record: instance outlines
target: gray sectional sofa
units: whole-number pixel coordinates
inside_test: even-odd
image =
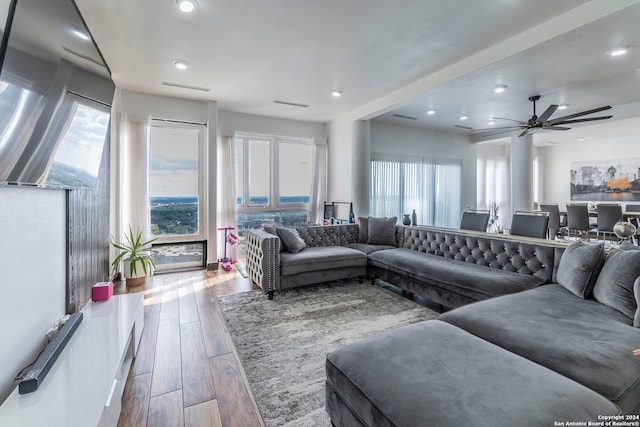
[[[601,246],[575,243],[564,250],[555,268],[554,283],[466,305],[444,313],[438,319],[401,328],[345,346],[327,356],[326,408],[335,426],[438,426],[461,425],[491,426],[640,425],[640,358],[632,353],[640,344],[640,312],[638,305],[640,290],[640,250],[632,245],[625,245],[606,254]]]
[[[567,245],[551,241],[443,228],[407,226],[386,223],[378,228],[383,236],[369,236],[358,224],[300,227],[295,229],[305,244],[305,249],[295,253],[281,250],[283,242],[278,235],[262,230],[252,230],[247,233],[247,271],[251,279],[272,297],[276,291],[304,285],[354,277],[384,280],[409,292],[432,300],[446,307],[452,308],[483,299],[533,288],[545,283],[551,283],[559,256]]]
[[[436,319],[401,328],[350,344],[326,356],[326,408],[334,426],[448,426],[452,425],[505,426],[606,425],[640,425],[640,358],[632,353],[640,344],[640,249],[629,244],[606,253],[601,246],[552,242],[542,240],[430,227],[397,226],[382,239],[370,239],[357,225],[297,228],[305,247],[297,253],[280,252],[280,237],[261,230],[249,232],[247,269],[252,279],[271,295],[280,289],[348,277],[381,279],[453,309]]]

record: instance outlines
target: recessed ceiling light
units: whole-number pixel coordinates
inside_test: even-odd
[[[194,0],[176,0],[178,6],[181,11],[185,13],[189,13],[193,11],[194,11],[197,6],[197,2]]]
[[[558,106],[558,110],[563,110],[568,108],[569,104],[561,104]]]
[[[626,47],[617,48],[610,51],[608,53],[611,57],[619,56],[623,55],[627,53],[631,46],[624,46]]]
[[[488,126],[489,124],[490,126],[495,124],[495,122],[491,120],[488,122]]]
[[[495,93],[500,93],[504,92],[507,88],[509,86],[505,85],[499,85],[495,87],[494,90]]]
[[[332,91],[332,96],[337,98],[341,96],[342,95],[342,91],[337,90],[333,90],[335,91]]]
[[[185,70],[189,67],[190,63],[184,60],[174,60],[173,63],[176,68],[181,70]]]
[[[87,41],[91,40],[89,36],[89,35],[84,32],[75,29],[71,31],[75,36],[86,41]]]
[[[428,110],[427,113],[427,115],[433,115],[435,114],[435,110]]]
[[[464,115],[460,117],[460,120],[467,120],[468,118],[468,117]]]

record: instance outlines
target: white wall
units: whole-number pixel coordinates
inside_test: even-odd
[[[619,122],[621,132],[612,132],[610,136],[596,137],[582,141],[564,141],[554,146],[543,148],[543,168],[541,172],[544,178],[542,201],[547,202],[558,202],[562,210],[565,203],[570,202],[570,164],[575,161],[610,160],[633,158],[640,158],[637,135],[631,134],[623,129],[632,126],[637,130],[637,122],[632,119],[628,119]],[[578,132],[574,130],[569,132]]]
[[[322,123],[309,122],[268,117],[227,111],[219,110],[218,115],[219,127],[222,134],[231,135],[235,132],[241,132],[280,136],[304,138],[312,138],[325,139],[327,136],[326,124]]]
[[[339,119],[329,123],[328,154],[328,163],[327,167],[328,183],[328,188],[327,201],[353,201],[355,192],[359,190],[354,188],[353,171],[353,161],[355,146],[354,132],[356,123],[352,120],[348,119]],[[356,216],[369,214],[360,207],[362,206],[354,205],[354,211]]]
[[[0,269],[2,273],[2,282],[0,286],[0,368],[0,402],[6,398],[14,377],[20,370],[33,361],[42,348],[45,334],[59,318],[65,314],[66,276],[66,194],[65,190],[16,187],[0,187]]]
[[[469,138],[464,135],[434,131],[414,127],[393,125],[373,120],[371,124],[371,152],[419,155],[427,157],[460,160],[462,164],[462,195],[461,206],[475,207],[477,194],[476,184],[477,146],[470,142]]]

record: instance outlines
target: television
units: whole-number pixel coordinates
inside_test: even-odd
[[[110,72],[94,42],[73,0],[0,0],[0,19],[6,15],[6,22],[2,28],[2,49],[0,53],[0,174],[0,185],[22,185],[59,188],[95,188],[103,149],[109,134],[110,106],[115,88],[110,76]]]

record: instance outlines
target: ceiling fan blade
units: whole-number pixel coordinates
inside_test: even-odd
[[[482,137],[487,137],[494,136],[506,133],[512,132],[512,130],[499,130],[501,131],[479,135]]]
[[[518,135],[518,137],[520,137],[524,136],[528,134],[530,129],[529,128],[525,128],[523,132]]]
[[[526,126],[527,122],[507,118],[497,117],[492,117],[492,120],[505,120],[515,122]]]
[[[612,118],[614,116],[599,116],[601,117],[585,118],[584,119],[566,120],[555,124],[561,124],[576,123],[592,121],[599,120],[603,120]]]
[[[586,115],[609,109],[611,109],[611,106],[606,106],[602,107],[577,113],[557,118],[549,121],[548,123],[552,125],[560,122],[564,122],[566,120],[571,119],[585,115]]]
[[[547,126],[549,127],[544,127],[541,129],[546,130],[551,130],[564,131],[572,129],[567,127],[553,126]]]
[[[559,105],[551,104],[538,118],[538,122],[543,122],[547,121],[552,114],[557,110],[558,106]]]
[[[501,129],[505,129],[514,130],[522,128],[522,126],[518,125],[514,125],[514,126],[494,127],[488,128],[484,128],[472,129],[472,131],[487,131]]]

